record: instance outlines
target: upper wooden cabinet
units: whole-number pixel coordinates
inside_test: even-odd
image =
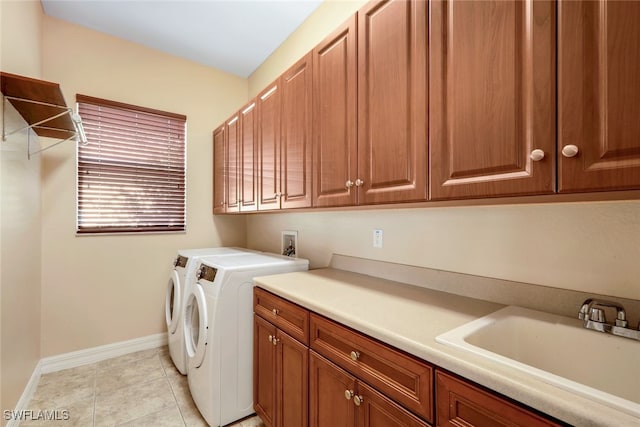
[[[281,111],[280,80],[278,80],[257,96],[258,136],[258,210],[280,209],[280,175],[281,167],[280,161],[281,157],[280,150],[280,121]]]
[[[307,207],[311,207],[312,139],[312,59],[309,53],[284,73],[257,97],[258,134],[258,210],[266,210]]]
[[[430,87],[429,110],[431,199],[467,198],[550,193],[554,192],[555,172],[555,2],[540,0],[507,1],[503,0],[467,1],[432,0],[430,26]]]
[[[225,133],[225,124],[213,131],[213,163],[214,167],[213,178],[213,214],[226,213],[226,200],[225,196],[226,178]]]
[[[256,105],[255,101],[251,101],[239,112],[240,120],[240,140],[241,156],[239,160],[240,170],[239,182],[240,188],[240,211],[244,212],[256,210],[258,205],[257,188],[257,174],[258,170],[257,153],[257,134],[256,130],[257,122]]]
[[[239,114],[235,114],[225,122],[225,132],[224,130],[226,141],[225,145],[226,151],[226,190],[225,194],[226,200],[226,212],[239,212],[240,208],[240,184],[239,180],[240,174],[240,165],[241,155]]]
[[[427,3],[423,1],[389,1],[372,1],[331,34],[314,49],[314,206],[338,206],[427,200],[427,32]]]
[[[358,196],[359,204],[372,204],[427,200],[427,194],[427,22],[427,1],[384,0],[367,3],[358,13],[358,174],[353,180],[361,179]]]
[[[281,208],[288,208],[311,207],[312,133],[312,56],[310,52],[290,68],[280,77],[282,106],[281,113],[280,149],[281,163],[280,181],[281,191]]]
[[[559,192],[606,190],[640,188],[640,50],[640,2],[630,1],[563,1],[558,3],[558,88],[559,92],[558,131]]]
[[[288,208],[348,206],[578,192],[640,189],[640,74],[640,2],[612,0],[494,0],[472,1],[438,0],[371,0],[260,94],[254,108],[227,121],[216,150],[224,149],[225,210],[218,206],[215,213]],[[221,203],[218,187],[214,203]]]
[[[313,83],[314,99],[313,105],[314,173],[313,186],[314,206],[337,206],[356,204],[357,194],[353,183],[357,177],[358,155],[356,117],[357,112],[356,83],[356,16],[354,15],[319,44],[313,51],[314,75]]]

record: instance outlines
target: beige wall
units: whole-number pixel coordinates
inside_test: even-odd
[[[40,214],[41,210],[40,157],[27,160],[27,131],[22,131],[0,142],[0,328],[0,409],[14,409],[40,358],[40,322],[41,292],[40,275],[41,255]],[[2,71],[39,78],[41,74],[41,31],[42,9],[39,1],[0,1],[0,67]],[[16,111],[9,105],[5,115],[7,129],[14,130],[23,127],[25,123]],[[38,138],[34,137],[32,141],[37,148]]]
[[[187,115],[188,153],[187,199],[188,231],[182,234],[88,236],[76,237],[75,232],[75,148],[73,143],[58,147],[45,155],[43,164],[42,267],[42,353],[43,357],[164,332],[164,297],[172,260],[178,248],[245,244],[245,221],[243,217],[214,217],[212,213],[212,130],[247,99],[247,80],[49,17],[44,17],[43,72],[47,79],[61,83],[67,102],[75,102],[75,94],[79,93]]]
[[[526,282],[554,287],[640,299],[640,201],[621,202],[471,207],[424,208],[380,210],[293,213],[252,215],[247,217],[247,242],[249,247],[271,251],[280,250],[280,230],[298,230],[300,255],[311,260],[312,267],[326,267],[332,253],[337,253],[464,273]],[[363,2],[328,2],[322,4],[314,14],[250,77],[249,90],[252,95],[257,93],[356,10]],[[383,249],[372,249],[372,234],[374,229],[383,229]]]

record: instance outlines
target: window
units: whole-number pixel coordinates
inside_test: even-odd
[[[78,112],[81,116],[88,143],[78,147],[77,166],[77,233],[99,233],[184,231],[186,214],[185,167],[185,130],[186,116],[149,109],[77,94]]]

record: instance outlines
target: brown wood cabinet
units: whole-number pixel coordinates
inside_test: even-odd
[[[358,169],[356,177],[351,179],[357,182],[362,181],[358,189],[358,204],[373,204],[427,200],[427,154],[428,150],[427,123],[427,38],[428,2],[420,0],[384,0],[370,2],[358,11]]]
[[[356,16],[354,15],[321,42],[313,51],[313,89],[314,93],[313,104],[314,177],[313,182],[314,206],[336,206],[357,204],[357,193],[354,184],[357,176],[358,154],[356,120],[357,116],[356,67]]]
[[[252,116],[227,120],[223,134],[226,163],[215,163],[216,178],[224,174],[226,206],[213,208],[216,213],[292,208],[346,206],[408,202],[640,189],[640,79],[636,78],[640,71],[640,3],[631,1],[582,0],[557,2],[552,0],[496,0],[474,1],[434,0],[371,0],[260,94]],[[254,158],[242,154],[249,152],[249,120],[253,123]],[[215,188],[214,204],[220,204],[221,191]],[[243,124],[241,133],[235,119]],[[244,172],[256,167],[254,174]]]
[[[226,200],[226,212],[240,212],[240,165],[241,155],[239,114],[236,113],[226,121],[224,134],[226,139],[225,148],[226,146],[226,189],[225,194]]]
[[[251,101],[239,113],[240,117],[241,159],[239,162],[241,169],[239,178],[240,192],[240,198],[239,203],[241,212],[253,211],[257,209],[257,174],[258,170],[257,165],[257,137],[256,128],[257,122],[256,105],[255,101]]]
[[[558,126],[559,192],[610,190],[640,188],[640,54],[640,3],[633,1],[568,1],[558,2],[559,19],[558,28]]]
[[[454,427],[465,426],[471,427],[476,426],[480,427],[487,426],[513,426],[530,427],[557,426],[561,425],[536,414],[509,401],[450,374],[436,370],[437,425]]]
[[[312,134],[312,56],[310,52],[286,71],[281,77],[281,96],[282,108],[281,112],[280,151],[281,170],[280,174],[281,198],[281,208],[290,208],[310,207],[312,202]]]
[[[308,388],[309,350],[307,345],[283,331],[281,327],[293,331],[297,338],[308,336],[308,321],[304,321],[304,317],[308,318],[308,312],[303,309],[258,289],[254,294],[254,366],[254,408],[265,424],[270,427],[297,427],[306,426],[308,421]],[[273,323],[261,317],[259,313],[268,314]],[[299,325],[307,325],[306,333],[299,329]],[[270,308],[267,312],[266,303]],[[302,317],[302,323],[298,322]]]
[[[314,50],[314,206],[338,206],[427,200],[427,194],[427,30],[427,3],[422,1],[406,1],[385,0],[368,3],[360,11],[323,40]]]
[[[254,314],[254,357],[253,362],[254,368],[254,409],[266,426],[271,427],[276,426],[275,422],[277,402],[276,371],[276,354],[273,344],[273,338],[276,334],[276,327],[259,316]]]
[[[466,2],[447,0],[432,0],[430,4],[431,10],[429,56],[430,88],[429,109],[431,200],[553,193],[555,185],[555,33],[556,23],[555,2],[530,0],[518,1],[491,0]]]
[[[213,214],[226,213],[226,199],[225,195],[226,181],[226,157],[225,124],[213,131],[213,163],[214,167],[213,176]]]
[[[394,349],[387,345],[378,342],[368,337],[313,313],[310,316],[310,345],[312,349],[382,392],[390,398],[406,407],[428,421],[433,421],[432,391],[433,387],[433,370],[431,366],[424,362]]]
[[[283,299],[256,286],[254,294],[254,408],[267,426],[326,427],[425,427],[435,422],[439,426],[557,426],[562,425],[515,402],[431,365],[426,362]]]
[[[280,89],[281,83],[280,78],[257,96],[258,134],[258,210],[265,210],[280,209],[280,196],[281,190],[280,181],[281,164],[280,130],[281,102]]]
[[[420,419],[399,405],[316,353],[312,351],[310,357],[310,410],[309,427],[371,427],[375,426],[394,427],[429,427],[428,423]]]

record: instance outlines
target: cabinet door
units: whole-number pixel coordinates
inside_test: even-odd
[[[258,210],[280,209],[280,114],[281,105],[280,94],[280,81],[278,80],[264,91],[257,96],[258,133]]]
[[[497,396],[487,392],[455,377],[442,372],[436,371],[437,425],[442,427],[449,426],[453,427],[466,426],[470,427],[477,426],[515,426],[528,427],[555,426],[559,425]]]
[[[309,399],[310,410],[309,427],[353,427],[355,423],[354,403],[352,398],[346,399],[345,392],[353,391],[355,395],[355,378],[322,357],[311,351],[310,356],[310,384]]]
[[[225,198],[226,176],[225,170],[226,166],[225,149],[225,127],[223,124],[213,132],[213,165],[214,169],[213,174],[213,214],[225,213]]]
[[[559,170],[559,192],[627,189],[640,188],[640,63],[640,1],[600,1],[563,1],[558,3],[559,15],[558,55],[559,79],[558,84],[559,98],[558,148]],[[563,151],[570,155],[565,147],[573,145],[577,148],[577,155],[565,158]]]
[[[310,345],[313,350],[375,387],[387,396],[429,421],[433,421],[433,368],[425,362],[412,356],[408,355],[339,324],[311,312],[310,319]]]
[[[422,1],[384,0],[370,3],[358,12],[358,178],[363,182],[358,191],[358,204],[364,204],[427,200],[427,8],[428,2]]]
[[[240,114],[241,138],[241,158],[240,163],[241,167],[240,180],[240,198],[239,202],[241,211],[253,211],[257,209],[257,156],[256,113],[255,102],[251,102],[242,109]]]
[[[313,83],[314,173],[313,186],[314,206],[333,206],[354,205],[357,200],[357,189],[354,184],[357,178],[357,139],[356,116],[357,101],[356,96],[356,19],[355,15],[323,40],[313,51]]]
[[[278,330],[277,335],[277,364],[276,368],[277,376],[277,395],[279,400],[276,421],[277,427],[304,427],[308,425],[308,362],[309,348],[285,333]]]
[[[431,199],[467,198],[550,193],[554,191],[555,147],[555,2],[527,0],[508,1],[502,0],[468,1],[434,0],[430,3],[431,10],[430,33],[430,91],[429,112],[431,191]],[[542,150],[545,157],[535,162],[531,157],[533,150]]]
[[[282,208],[288,208],[311,207],[311,169],[312,151],[311,128],[312,98],[312,57],[310,52],[283,74],[281,80],[282,84],[281,149],[281,163],[282,167],[281,176]]]
[[[239,202],[240,194],[239,182],[241,153],[240,140],[239,115],[237,114],[227,120],[225,127],[227,157],[226,172],[227,170],[226,187],[226,195],[227,201],[226,212],[238,212],[240,208]]]
[[[379,426],[390,427],[431,427],[428,423],[415,416],[408,411],[362,382],[358,382],[357,391],[357,395],[360,403],[356,411],[357,427],[375,427]]]
[[[256,315],[254,315],[254,355],[253,359],[254,393],[254,409],[260,417],[267,427],[275,427],[276,405],[276,352],[273,343],[273,339],[276,335],[276,329],[273,325]]]

